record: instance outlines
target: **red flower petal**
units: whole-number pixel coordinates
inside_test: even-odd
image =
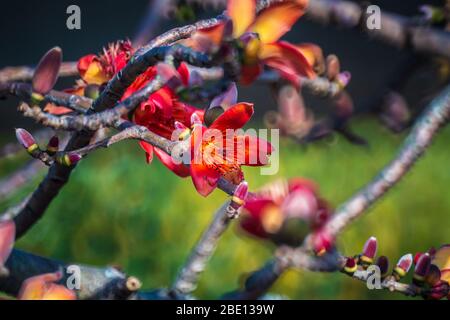
[[[240,82],[245,85],[249,85],[250,84],[262,73],[263,69],[263,68],[262,64],[258,63],[257,63],[253,65],[242,65],[241,69],[241,73]]]
[[[250,119],[254,112],[253,108],[253,104],[247,103],[238,103],[227,110],[214,121],[210,127],[210,129],[217,129],[223,131],[227,129],[239,129],[243,127]]]
[[[189,167],[182,163],[175,163],[170,155],[169,155],[162,150],[156,147],[154,147],[154,152],[157,157],[166,167],[177,175],[184,178],[190,175],[190,172]]]
[[[272,68],[279,73],[283,77],[293,83],[294,85],[299,86],[300,82],[300,76],[304,76],[310,78],[314,78],[315,74],[311,66],[303,54],[294,46],[284,41],[263,45],[259,56],[264,62],[268,66]]]
[[[139,141],[140,146],[143,148],[146,153],[146,160],[149,165],[152,162],[153,156],[154,147],[150,144],[144,141]]]
[[[202,196],[206,197],[216,188],[220,175],[218,172],[202,164],[191,163],[190,167],[190,171],[194,185],[196,189]]]

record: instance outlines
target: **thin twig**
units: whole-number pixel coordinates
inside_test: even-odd
[[[325,24],[334,24],[340,27],[361,29],[369,35],[374,38],[397,47],[406,49],[410,48],[417,52],[442,56],[450,58],[450,34],[432,27],[420,25],[416,20],[392,13],[385,12],[381,11],[381,27],[369,29],[369,25],[367,21],[369,16],[366,12],[365,8],[353,2],[341,0],[311,0],[306,12],[306,16],[315,21]]]
[[[339,207],[325,227],[325,233],[334,238],[340,234],[350,223],[359,217],[377,200],[381,197],[401,180],[423,154],[430,145],[434,137],[441,127],[447,124],[450,116],[450,86],[447,86],[439,96],[432,101],[423,114],[417,121],[394,160],[384,168],[376,178],[347,201]]]
[[[43,163],[39,160],[31,159],[23,166],[0,181],[0,201],[3,200],[25,185],[29,182],[45,167]]]
[[[214,252],[218,242],[223,233],[226,231],[230,222],[236,217],[235,211],[237,210],[233,208],[230,201],[226,201],[216,213],[212,222],[210,223],[193,250],[185,265],[181,269],[175,280],[171,290],[171,295],[175,297],[180,294],[185,295],[195,291],[199,276],[204,270],[208,261]]]
[[[19,66],[15,67],[6,67],[0,70],[0,82],[24,81],[31,80],[34,74],[35,69],[33,67],[23,66]],[[59,71],[59,77],[67,77],[74,76],[78,75],[77,62],[63,62]]]

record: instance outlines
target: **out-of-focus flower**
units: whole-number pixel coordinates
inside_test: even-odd
[[[319,196],[316,185],[312,182],[308,180],[300,178],[295,178],[288,181],[283,180],[277,181],[267,186],[258,192],[255,196],[247,200],[245,205],[241,223],[241,227],[248,233],[259,238],[265,239],[269,239],[277,244],[286,244],[295,246],[302,243],[306,235],[312,232],[314,236],[312,240],[316,253],[323,253],[332,247],[333,241],[323,233],[322,228],[329,217],[330,211],[328,204]]]
[[[244,84],[250,84],[262,72],[264,64],[269,67],[280,73],[283,77],[292,82],[296,85],[300,84],[300,76],[314,77],[315,74],[310,64],[303,54],[301,49],[285,41],[278,41],[285,33],[289,31],[294,24],[304,13],[308,2],[307,0],[287,1],[273,5],[256,15],[256,0],[228,0],[227,14],[231,19],[233,23],[233,36],[241,41],[243,53],[241,79]]]
[[[432,256],[432,258],[431,263],[439,268],[439,269],[441,273],[441,280],[446,282],[450,284],[450,244],[448,244],[440,247]],[[450,299],[450,294],[449,297]]]
[[[49,273],[36,276],[26,279],[23,283],[18,296],[19,300],[76,300],[76,294],[71,290],[62,285],[55,283],[62,279],[62,272],[56,272],[54,273]]]
[[[3,274],[7,274],[7,270],[4,266],[12,250],[14,244],[15,238],[15,223],[11,220],[4,220],[0,222],[0,276]]]
[[[81,57],[78,62],[78,70],[81,77],[87,84],[95,84],[100,85],[108,81],[119,71],[125,66],[131,57],[134,51],[130,41],[126,40],[127,41],[117,41],[119,42],[109,44],[108,47],[103,49],[103,53],[99,55],[91,54]]]
[[[133,55],[134,51],[129,40],[122,40],[114,43],[110,43],[103,51],[101,54],[89,54],[82,57],[78,60],[77,68],[81,79],[78,80],[74,88],[70,88],[63,91],[67,93],[94,98],[98,95],[99,87],[109,81],[118,72],[123,69]],[[57,106],[50,103],[45,106],[45,111],[52,114],[59,115],[70,113],[71,109],[65,107]],[[93,97],[89,92],[92,88],[96,88],[96,93]]]

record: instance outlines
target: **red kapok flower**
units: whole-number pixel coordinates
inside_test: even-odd
[[[114,43],[110,43],[107,48],[103,48],[103,53],[100,55],[89,54],[79,59],[78,64],[78,70],[81,77],[87,84],[96,84],[100,85],[108,81],[127,64],[133,53],[133,49],[130,40],[120,41]]]
[[[238,185],[243,179],[243,174],[241,170],[241,165],[254,166],[262,166],[268,163],[267,157],[271,154],[273,148],[270,143],[251,135],[245,135],[241,129],[250,119],[253,114],[253,105],[248,103],[238,103],[230,107],[217,117],[208,128],[201,123],[196,115],[194,117],[193,126],[193,130],[190,137],[191,154],[190,173],[194,184],[197,190],[201,195],[206,196],[216,188],[219,178],[222,177]]]
[[[146,127],[153,132],[167,139],[171,139],[173,132],[177,129],[175,124],[178,122],[187,127],[190,127],[190,118],[195,111],[202,119],[203,115],[203,111],[182,102],[178,100],[176,93],[170,85],[166,85],[150,95],[148,99],[140,104],[133,113],[133,122]],[[157,148],[146,142],[143,141],[139,143],[146,153],[147,162],[151,162],[154,152],[165,165],[170,167],[177,174],[184,177],[189,175],[189,169],[181,166],[173,167],[169,156]],[[134,81],[132,85],[125,91],[122,100],[127,98],[137,91],[141,89],[151,81],[158,74],[157,67],[150,67]],[[186,64],[182,63],[176,71],[176,75],[183,85],[187,85],[189,80],[189,73]]]
[[[61,285],[55,283],[62,278],[61,272],[56,272],[54,273],[49,273],[36,276],[27,279],[23,283],[18,296],[19,300],[76,300],[76,296],[74,292]]]
[[[256,0],[228,0],[227,14],[231,19],[233,23],[233,36],[241,40],[243,47],[242,82],[245,84],[251,83],[262,71],[264,65],[272,68],[294,84],[298,86],[300,80],[299,76],[315,77],[312,66],[299,48],[285,41],[278,41],[295,23],[304,13],[309,0],[286,1],[272,5],[256,16]]]
[[[276,243],[280,243],[292,245],[299,245],[303,241],[305,236],[312,231],[314,247],[319,251],[328,250],[332,245],[332,241],[321,231],[324,224],[328,219],[329,215],[329,210],[328,206],[324,200],[320,198],[315,184],[309,180],[297,178],[288,181],[280,180],[269,185],[258,192],[254,198],[248,199],[243,209],[245,209],[241,223],[241,227],[250,234],[263,239],[270,239]]]

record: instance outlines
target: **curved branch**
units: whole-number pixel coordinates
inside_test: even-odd
[[[328,223],[326,224],[324,232],[334,238],[340,234],[346,226],[359,217],[377,200],[380,198],[401,180],[423,154],[432,141],[437,132],[448,122],[450,115],[450,85],[437,97],[433,100],[416,123],[394,160],[384,168],[374,180],[339,207]]]

